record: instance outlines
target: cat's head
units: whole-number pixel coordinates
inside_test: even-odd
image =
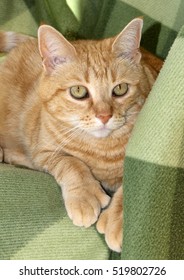
[[[117,131],[127,131],[131,125],[145,98],[148,92],[147,85],[144,88],[146,81],[143,69],[140,63],[141,56],[139,49],[143,21],[139,17],[129,23],[118,36],[97,41],[91,40],[83,40],[71,42],[67,41],[60,33],[50,26],[44,25],[39,28],[38,34],[39,50],[43,60],[44,71],[41,84],[41,95],[47,111],[56,119],[72,128],[76,127],[80,131],[82,131],[95,137],[106,137]]]

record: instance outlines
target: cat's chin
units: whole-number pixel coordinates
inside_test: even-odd
[[[91,135],[97,138],[103,138],[107,137],[111,134],[112,130],[108,129],[98,129],[100,130],[96,130],[90,131],[90,135]]]

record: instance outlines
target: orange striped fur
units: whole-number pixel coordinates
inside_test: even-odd
[[[118,36],[97,41],[84,40],[69,42],[61,34],[51,27],[46,25],[40,26],[38,33],[38,40],[14,34],[0,33],[0,51],[7,51],[12,50],[0,67],[0,159],[8,163],[22,165],[38,170],[47,172],[54,176],[61,188],[67,212],[75,225],[88,227],[98,220],[97,229],[106,236],[106,240],[110,248],[116,251],[121,251],[122,230],[122,190],[123,162],[125,154],[125,148],[137,116],[152,86],[157,74],[151,65],[147,65],[141,57],[139,47],[142,25],[142,19],[134,19]],[[87,92],[83,99],[78,99],[71,94],[71,89],[77,85],[77,94],[81,91]],[[115,94],[115,87],[118,91],[123,87],[128,88],[120,97]],[[112,199],[104,190],[116,192]],[[101,210],[110,203],[109,207],[105,211]]]

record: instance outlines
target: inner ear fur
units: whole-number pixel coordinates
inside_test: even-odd
[[[47,73],[51,73],[60,65],[64,63],[67,63],[75,59],[76,55],[76,51],[73,45],[60,33],[55,29],[52,27],[48,25],[42,25],[38,30],[38,45],[40,54],[43,60],[43,64],[45,69]]]
[[[141,18],[136,18],[130,22],[122,31],[119,35],[117,35],[112,45],[112,50],[116,55],[118,57],[123,56],[136,62],[139,63],[141,58],[141,54],[139,50],[140,46],[141,36],[143,24],[143,19]]]

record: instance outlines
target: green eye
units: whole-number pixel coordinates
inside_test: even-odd
[[[113,89],[113,94],[115,97],[119,97],[125,95],[127,93],[128,89],[128,84],[126,83],[122,83],[118,85]]]
[[[73,98],[78,99],[83,99],[89,97],[89,94],[87,89],[85,88],[87,87],[82,86],[78,85],[80,86],[74,86],[70,88],[70,93]]]

